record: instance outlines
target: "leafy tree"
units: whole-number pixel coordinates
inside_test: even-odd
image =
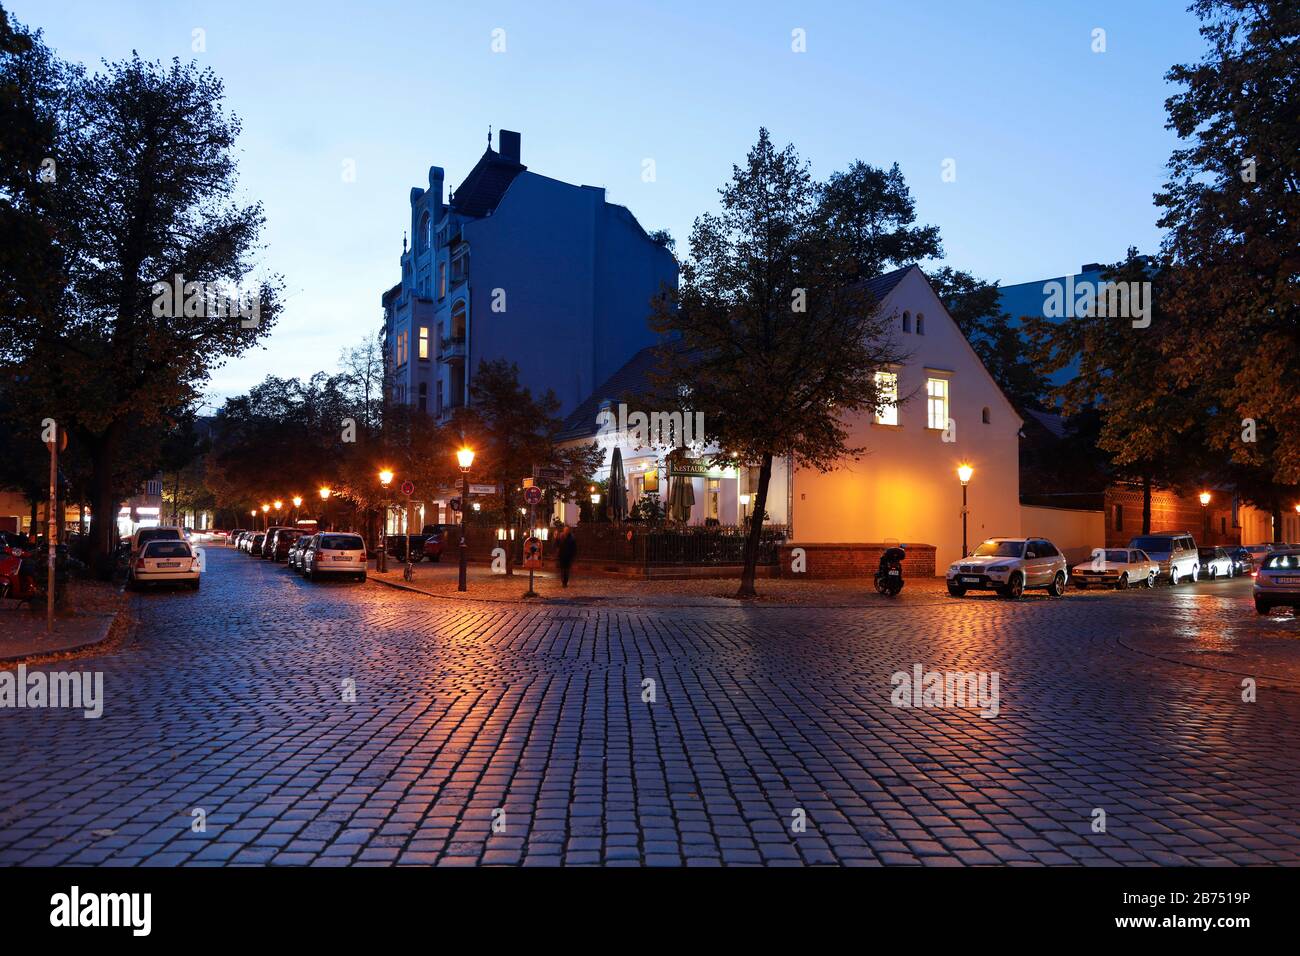
[[[169,68],[133,57],[92,76],[73,68],[63,70],[50,107],[56,119],[47,154],[57,161],[57,180],[17,195],[17,206],[38,211],[48,235],[43,251],[57,259],[41,284],[6,275],[2,285],[41,292],[0,329],[0,355],[24,375],[24,392],[39,412],[61,421],[91,460],[93,550],[104,573],[115,541],[117,504],[132,490],[141,461],[129,461],[136,443],[156,454],[161,435],[194,404],[212,369],[267,334],[279,311],[279,280],[267,278],[248,294],[256,304],[255,319],[213,308],[215,287],[233,291],[250,277],[263,217],[260,205],[233,202],[236,169],[233,152],[240,124],[222,109],[223,86],[213,72],[174,61]],[[160,306],[158,283],[171,283],[178,276],[203,286],[186,286],[185,302]],[[31,79],[6,63],[6,81]]]
[[[1162,306],[1172,319],[1161,344],[1166,374],[1196,394],[1201,408],[1216,410],[1205,429],[1211,446],[1229,454],[1235,466],[1268,471],[1274,484],[1285,487],[1300,482],[1300,402],[1296,398],[1300,369],[1300,132],[1297,116],[1300,76],[1300,7],[1291,0],[1195,0],[1190,9],[1198,15],[1209,50],[1199,63],[1173,66],[1166,78],[1182,88],[1166,100],[1167,124],[1183,141],[1170,157],[1168,182],[1155,199],[1164,212],[1158,223],[1168,231],[1164,251],[1172,269]],[[1260,441],[1242,441],[1247,419],[1257,423]]]
[[[819,187],[815,215],[819,228],[839,238],[845,245],[845,254],[855,265],[858,276],[865,279],[874,277],[886,271],[922,260],[943,258],[939,227],[931,225],[915,226],[915,204],[897,162],[887,171],[858,160],[845,171],[834,173]]]
[[[791,145],[777,151],[764,128],[757,142],[721,192],[721,213],[698,216],[691,232],[689,257],[682,266],[680,290],[656,301],[653,324],[674,343],[661,351],[656,383],[671,398],[689,383],[688,404],[703,413],[707,440],[721,447],[720,464],[758,464],[759,482],[748,536],[739,597],[753,597],[758,551],[774,459],[788,456],[798,465],[829,471],[845,457],[858,457],[864,449],[849,447],[844,416],[882,404],[874,372],[899,358],[888,334],[888,320],[869,299],[863,282],[864,234],[859,218],[853,215],[856,193],[839,178],[820,188]]]
[[[486,475],[501,486],[503,513],[512,520],[518,506],[516,492],[521,478],[531,475],[534,466],[554,466],[563,468],[576,478],[575,472],[584,478],[592,472],[598,454],[595,443],[562,449],[557,446],[557,436],[564,422],[557,416],[561,404],[550,389],[539,398],[519,383],[517,365],[500,360],[481,362],[471,382],[471,406],[453,421],[452,431],[476,451],[474,473]],[[564,495],[578,493],[570,487],[559,492]],[[514,573],[508,556],[506,574]]]
[[[999,283],[981,280],[968,273],[945,266],[928,276],[932,286],[988,371],[1013,404],[1022,409],[1042,409],[1049,382],[1030,358],[1027,343],[1010,315],[1001,309]]]
[[[1204,425],[1204,410],[1194,389],[1179,385],[1170,375],[1159,343],[1169,330],[1168,318],[1160,308],[1167,272],[1152,271],[1147,259],[1130,247],[1126,259],[1102,271],[1106,282],[1152,282],[1150,327],[1134,328],[1131,318],[1103,315],[1103,308],[1061,323],[1040,317],[1026,318],[1025,327],[1032,343],[1032,360],[1047,374],[1078,363],[1078,373],[1051,392],[1060,401],[1067,416],[1095,409],[1101,417],[1096,446],[1108,455],[1115,476],[1140,481],[1143,491],[1143,534],[1151,530],[1151,492],[1154,487],[1179,484],[1203,465],[1196,454],[1198,430]]]

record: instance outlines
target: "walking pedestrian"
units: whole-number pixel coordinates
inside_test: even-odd
[[[557,542],[557,566],[559,570],[563,587],[567,588],[573,563],[576,557],[577,549],[577,543],[571,528],[564,524],[559,530]]]

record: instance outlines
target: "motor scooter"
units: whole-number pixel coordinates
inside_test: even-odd
[[[38,600],[44,601],[45,591],[41,584],[34,552],[10,547],[0,549],[0,600],[11,599],[20,602],[27,602],[34,608]]]
[[[905,556],[905,549],[901,546],[889,548],[885,551],[881,558],[879,566],[874,578],[875,590],[884,596],[895,597],[901,592],[904,582],[902,572],[902,561]]]

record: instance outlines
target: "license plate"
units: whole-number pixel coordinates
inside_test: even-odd
[[[975,576],[966,576],[962,578],[963,582],[975,583],[979,583],[980,578]]]
[[[181,566],[180,562],[159,562],[157,565],[158,568],[177,568]]]
[[[1289,576],[1287,577],[1279,577],[1275,579],[1278,584],[1300,584],[1300,577]]]
[[[891,570],[887,573],[892,576],[898,576],[900,575],[900,571],[896,570]]]
[[[352,560],[351,556],[333,556],[331,560],[336,561],[347,562]]]

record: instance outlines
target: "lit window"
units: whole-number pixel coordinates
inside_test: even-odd
[[[882,403],[875,413],[875,423],[883,425],[898,425],[898,380],[897,373],[886,371],[876,371],[875,378],[878,400]]]
[[[949,384],[946,379],[936,378],[928,378],[927,383],[927,392],[928,428],[942,430],[947,427],[949,415],[948,405],[949,401]]]
[[[429,356],[429,332],[428,327],[419,327],[418,356],[421,360],[428,360]]]

